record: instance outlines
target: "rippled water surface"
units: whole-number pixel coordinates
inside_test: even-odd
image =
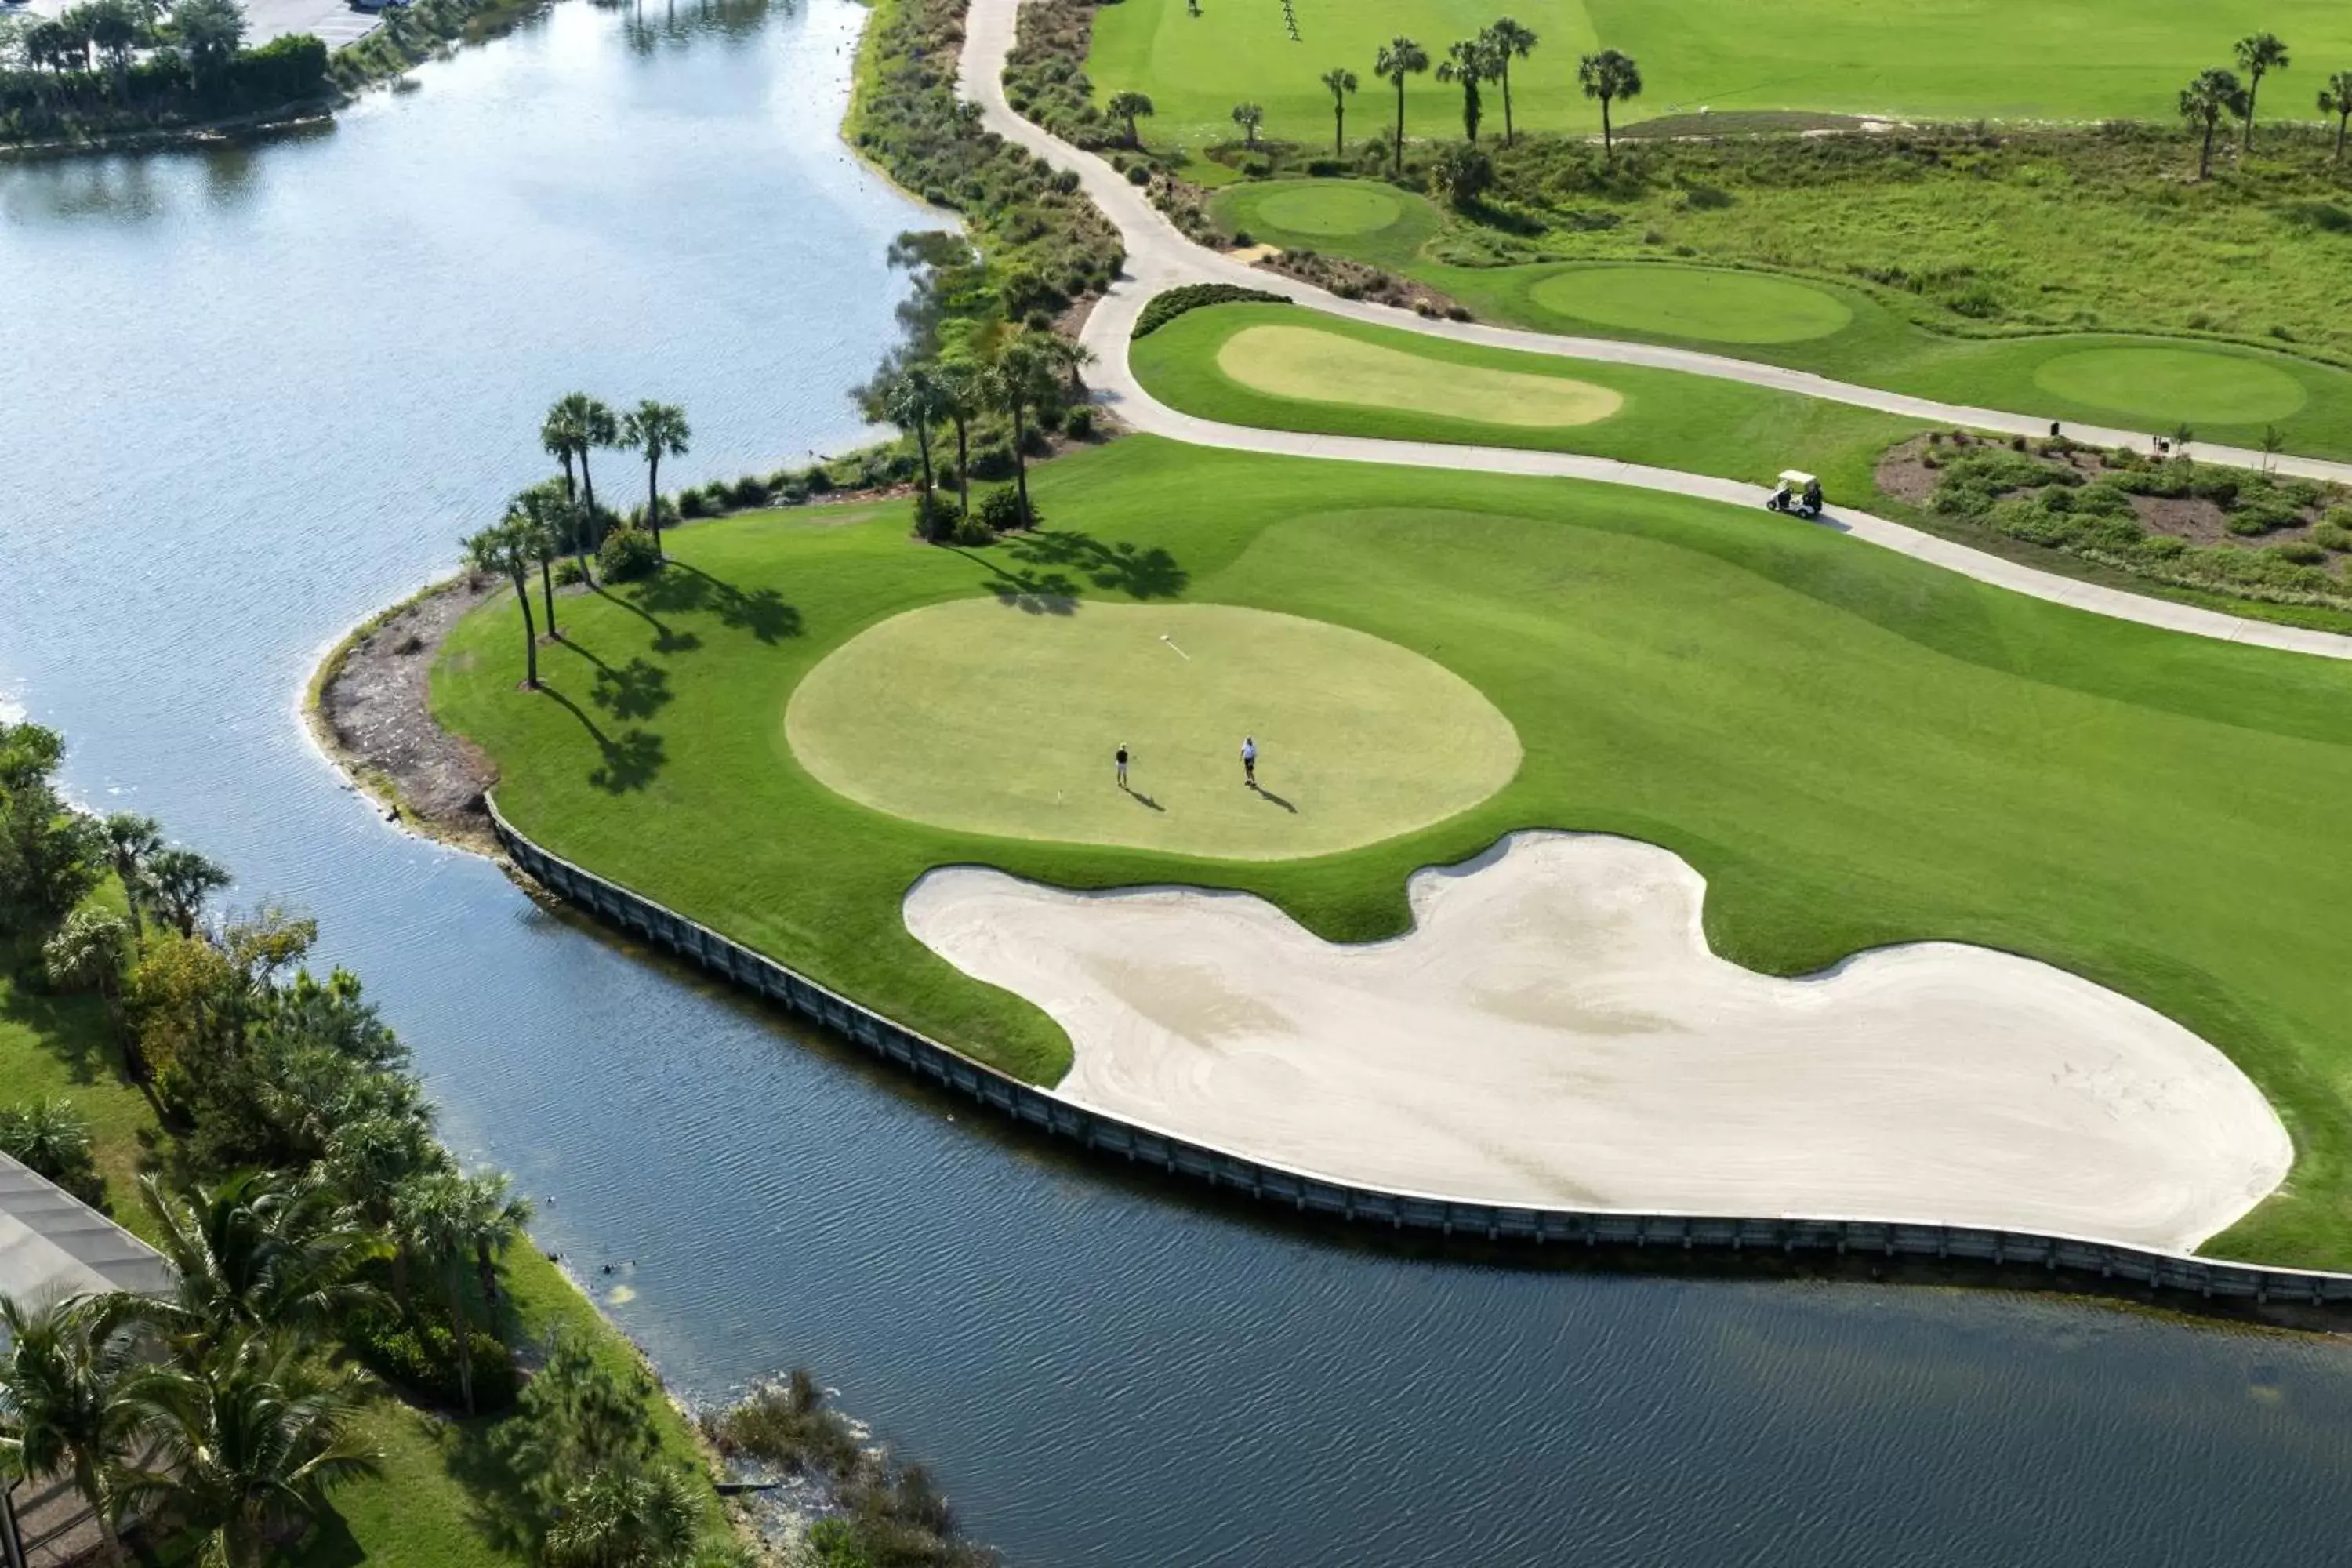
[[[583,1267],[679,1386],[706,1395],[796,1360],[815,1364],[882,1433],[934,1462],[976,1531],[1028,1564],[1856,1564],[2323,1563],[2339,1558],[2352,1483],[2352,1360],[2317,1342],[2189,1329],[2102,1309],[1958,1292],[1538,1275],[1400,1260],[1258,1226],[1025,1146],[541,914],[486,865],[388,832],[304,744],[291,714],[314,656],[351,621],[450,563],[454,540],[537,473],[535,413],[562,389],[684,401],[698,432],[687,479],[766,466],[856,436],[841,390],[879,353],[898,294],[881,248],[921,215],[856,166],[834,137],[857,9],[815,0],[796,13],[561,9],[521,34],[421,72],[422,91],[375,97],[330,132],[240,152],[0,170],[0,691],[72,736],[71,783],[96,804],[138,805],[323,921],[329,956],[360,969],[427,1068],[454,1142],[511,1167],[547,1203],[541,1237]]]

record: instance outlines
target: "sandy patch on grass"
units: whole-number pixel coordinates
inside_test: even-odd
[[[908,928],[963,971],[1034,1000],[1070,1032],[1076,1063],[1057,1091],[1075,1102],[1249,1155],[1366,1184],[1476,1200],[1691,1212],[1905,1218],[2040,1229],[2185,1248],[2227,1226],[2283,1180],[2293,1154],[2284,1129],[2252,1084],[2215,1048],[2151,1009],[2063,970],[1980,948],[1927,942],[1865,953],[1819,975],[1791,981],[1755,974],[1710,953],[1699,925],[1704,880],[1681,858],[1654,846],[1599,835],[1525,834],[1465,866],[1420,872],[1410,888],[1416,929],[1398,941],[1349,948],[1325,943],[1255,897],[1177,889],[1072,894],[972,867],[933,871],[908,895]]]
[[[1250,326],[1230,337],[1217,352],[1218,367],[1230,378],[1252,389],[1290,398],[1416,412],[1446,417],[1518,426],[1580,426],[1616,414],[1623,400],[1616,391],[1575,379],[1468,365],[1393,349],[1308,326]]]

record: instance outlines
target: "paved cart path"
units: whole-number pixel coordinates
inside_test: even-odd
[[[2027,435],[2044,434],[2048,419],[1937,402],[1698,351],[1424,319],[1410,311],[1341,299],[1308,284],[1247,266],[1187,238],[1106,160],[1066,143],[1014,112],[1003,96],[1002,69],[1013,38],[1019,0],[971,0],[960,75],[961,93],[981,106],[985,126],[1078,178],[1083,188],[1121,233],[1128,257],[1122,274],[1088,320],[1081,339],[1097,358],[1089,373],[1101,402],[1134,429],[1192,444],[1287,456],[1581,479],[1670,492],[1735,504],[1761,506],[1765,489],[1732,480],[1586,456],[1451,444],[1339,437],[1235,426],[1181,414],[1151,398],[1131,374],[1128,354],[1133,324],[1146,300],[1186,282],[1226,282],[1283,295],[1307,308],[1376,324],[1513,350],[1706,375],[1882,411],[1934,424]],[[2209,637],[2352,660],[2352,637],[2272,624],[2078,581],[2019,563],[1873,514],[1832,508],[1822,521],[1856,538],[2018,593],[2116,618]],[[2277,472],[2352,485],[2352,463],[2281,456],[2271,462]],[[2147,433],[2069,425],[2074,438],[2105,446],[2140,445]],[[2200,460],[2255,468],[2263,458],[2252,450],[2200,444]]]

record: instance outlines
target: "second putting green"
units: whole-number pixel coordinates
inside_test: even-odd
[[[1612,389],[1569,378],[1514,372],[1437,360],[1313,328],[1255,324],[1235,333],[1217,350],[1217,366],[1227,377],[1253,390],[1303,400],[1430,413],[1482,423],[1524,426],[1587,426],[1608,417],[1622,407],[1622,396]]]

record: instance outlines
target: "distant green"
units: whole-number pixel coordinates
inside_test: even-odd
[[[2352,1265],[2352,1016],[2344,1008],[2341,804],[2352,795],[2352,667],[2116,622],[2000,591],[1827,531],[1748,510],[1580,483],[1268,458],[1134,437],[1038,468],[1034,495],[1051,528],[1035,540],[965,551],[912,543],[905,506],[761,513],[677,532],[677,563],[654,583],[572,599],[542,695],[518,691],[520,620],[502,599],[458,626],[432,675],[436,711],[497,759],[501,808],[538,839],[1011,1071],[1050,1083],[1066,1068],[1066,1039],[1028,1004],[968,980],[906,933],[902,897],[927,868],[975,861],[1069,887],[1178,881],[1256,890],[1330,939],[1364,940],[1401,930],[1411,870],[1474,855],[1513,828],[1612,830],[1667,846],[1707,877],[1706,934],[1720,953],[1772,973],[1807,973],[1866,947],[1930,937],[1976,942],[2046,959],[2157,1006],[2231,1054],[2279,1107],[2299,1152],[2290,1185],[2212,1248],[2279,1262]],[[1514,723],[1527,752],[1517,776],[1492,799],[1428,830],[1318,860],[1244,864],[968,835],[903,822],[835,796],[797,765],[781,719],[801,676],[857,631],[920,604],[997,595],[1009,629],[1049,594],[1275,608],[1360,629],[1429,657],[1474,684]]]
[[[1979,0],[1963,6],[1925,6],[1884,0],[1295,0],[1300,41],[1290,41],[1278,5],[1206,0],[1127,0],[1097,9],[1088,69],[1100,96],[1135,88],[1156,100],[1150,135],[1196,144],[1237,140],[1228,111],[1239,100],[1265,106],[1264,136],[1329,147],[1333,130],[1329,98],[1316,79],[1333,65],[1351,67],[1364,81],[1348,117],[1351,142],[1391,123],[1394,95],[1370,76],[1376,47],[1400,33],[1413,37],[1439,59],[1448,45],[1508,13],[1539,35],[1538,49],[1512,71],[1520,126],[1597,132],[1600,115],[1575,86],[1578,56],[1607,46],[1639,60],[1647,90],[1618,121],[1697,110],[1810,110],[1961,120],[2167,119],[2179,89],[2202,67],[2228,63],[2231,41],[2258,30],[2276,31],[2294,45],[2296,73],[2265,84],[2263,104],[2277,116],[2307,115],[2318,77],[2352,62],[2352,14],[2326,0],[2167,0],[2153,5],[2110,0],[2053,5],[2032,0]],[[1423,74],[1408,82],[1407,132],[1425,136],[1459,134],[1459,90]],[[1499,93],[1488,93],[1487,114],[1500,130]]]
[[[2204,440],[2254,447],[2275,424],[2289,452],[2352,460],[2352,372],[2293,355],[2225,342],[2086,331],[1969,338],[1927,330],[1851,282],[1654,259],[1538,262],[1499,266],[1454,265],[1434,258],[1470,248],[1427,199],[1388,187],[1403,205],[1398,219],[1359,236],[1294,232],[1273,221],[1285,194],[1301,187],[1360,182],[1263,181],[1220,191],[1212,206],[1220,221],[1274,246],[1348,255],[1419,279],[1461,300],[1479,320],[1567,335],[1603,336],[1696,348],[1957,405],[2168,436],[2185,422]],[[1681,221],[1706,222],[1715,214],[1687,214]]]

